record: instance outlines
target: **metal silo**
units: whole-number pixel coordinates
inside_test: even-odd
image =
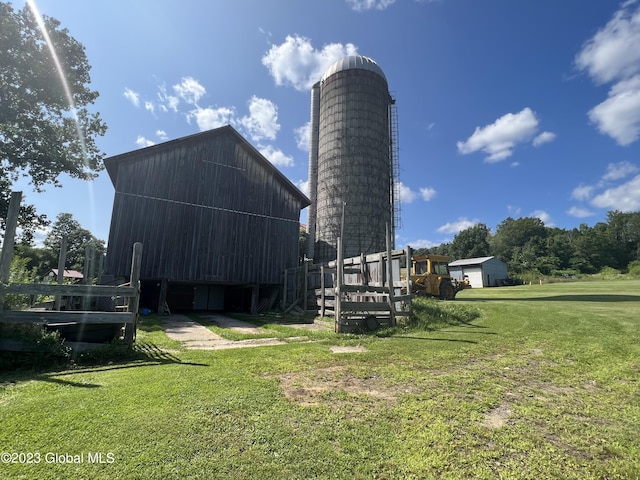
[[[309,231],[311,239],[315,237],[314,252],[310,252],[317,263],[336,259],[336,242],[343,227],[343,241],[345,257],[384,251],[386,247],[386,224],[393,230],[394,220],[394,178],[391,139],[394,135],[390,127],[390,106],[393,102],[389,93],[387,81],[382,69],[371,59],[363,56],[349,56],[337,61],[326,70],[319,84],[312,89],[311,143],[309,174],[310,195],[313,202],[309,214]]]

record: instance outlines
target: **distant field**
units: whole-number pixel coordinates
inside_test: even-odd
[[[370,335],[339,336],[328,332],[295,331],[295,338],[283,346],[215,351],[189,351],[163,334],[158,317],[146,318],[138,338],[137,359],[59,372],[0,373],[0,451],[24,455],[2,455],[0,478],[210,479],[371,478],[640,479],[640,280],[577,282],[462,291],[455,302],[428,302],[419,308],[435,317],[417,328]],[[261,327],[281,338],[294,337],[293,330],[260,316]],[[332,353],[331,346],[361,346],[361,353]]]

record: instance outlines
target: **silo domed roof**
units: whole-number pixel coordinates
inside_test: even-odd
[[[333,63],[325,72],[321,80],[323,81],[332,75],[343,70],[354,69],[362,69],[371,71],[381,76],[386,82],[386,77],[383,71],[374,60],[368,57],[359,55],[350,56],[344,57]]]

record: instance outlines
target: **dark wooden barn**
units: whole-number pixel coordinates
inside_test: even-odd
[[[115,195],[105,265],[105,281],[117,281],[119,277],[128,277],[131,266],[131,245],[135,242],[143,242],[141,307],[162,311],[165,301],[172,310],[255,310],[267,297],[273,301],[277,287],[282,283],[283,269],[298,265],[299,247],[300,211],[310,204],[310,200],[231,126],[226,126],[105,159],[105,165],[115,189]]]

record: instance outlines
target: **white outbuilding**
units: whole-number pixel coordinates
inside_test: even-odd
[[[493,256],[483,257],[457,260],[448,264],[451,276],[461,282],[466,276],[468,278],[472,288],[479,288],[502,285],[502,281],[507,279],[507,264]]]

